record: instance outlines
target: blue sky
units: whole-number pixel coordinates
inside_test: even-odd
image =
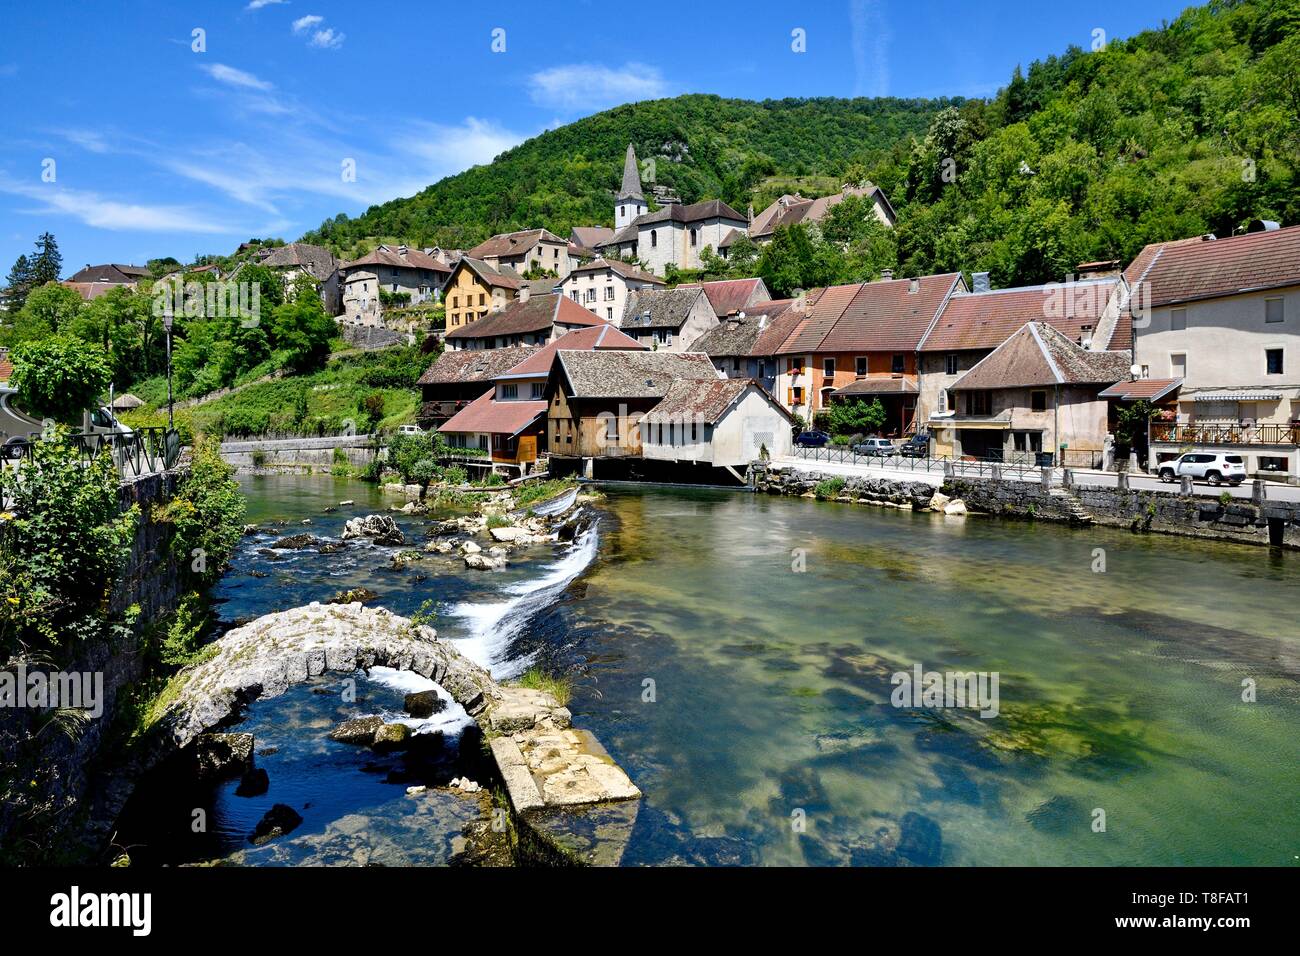
[[[494,3],[298,0],[144,0],[116,3],[51,1],[38,4],[7,4],[0,16],[0,278],[44,229],[57,235],[68,273],[88,262],[143,262],[153,256],[227,252],[252,235],[294,238],[340,211],[353,215],[480,162],[548,128],[624,102],[696,91],[748,98],[827,95],[988,96],[1005,82],[1012,68],[1077,44],[1089,48],[1095,28],[1120,38],[1173,18],[1188,4],[1179,0],[963,0],[855,0],[614,3],[585,0]],[[792,52],[794,29],[806,30],[806,53]],[[492,52],[493,30],[504,29],[504,52]],[[355,161],[355,182],[341,175],[345,160]],[[204,50],[196,53],[195,29],[202,30]]]

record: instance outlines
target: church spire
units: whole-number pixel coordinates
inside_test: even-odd
[[[629,143],[627,149],[621,189],[616,198],[620,200],[627,199],[644,200],[641,185],[638,163],[633,145]]]

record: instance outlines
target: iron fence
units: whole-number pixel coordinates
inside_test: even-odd
[[[64,436],[63,442],[71,447],[83,465],[87,465],[101,455],[107,453],[123,479],[159,473],[173,467],[180,456],[181,442],[176,430],[158,426],[137,428],[128,434],[92,433],[81,433]],[[9,441],[0,450],[0,454],[4,467],[16,469],[33,460],[38,438],[16,438]]]

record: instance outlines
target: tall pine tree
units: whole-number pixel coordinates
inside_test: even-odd
[[[39,237],[36,243],[36,253],[31,262],[31,287],[38,287],[47,283],[59,281],[62,267],[62,257],[54,236],[47,232]]]

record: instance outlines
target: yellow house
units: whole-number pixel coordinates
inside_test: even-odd
[[[527,284],[511,270],[495,268],[480,260],[464,257],[456,265],[444,289],[446,330],[450,332],[502,308],[519,295],[519,290]]]

